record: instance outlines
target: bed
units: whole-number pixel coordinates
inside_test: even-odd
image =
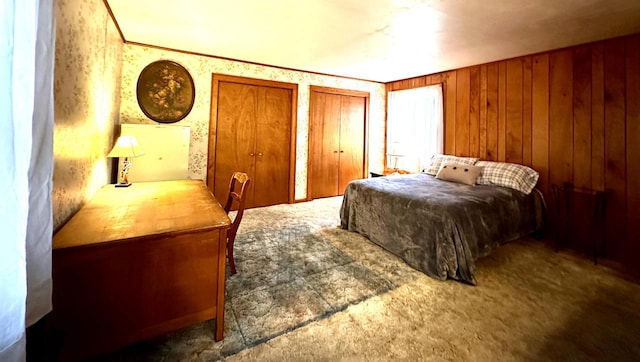
[[[381,177],[352,181],[346,188],[340,212],[342,228],[362,234],[373,242],[403,259],[406,263],[432,277],[441,280],[449,278],[476,285],[474,274],[474,261],[491,253],[496,247],[527,235],[541,228],[543,216],[543,202],[541,194],[536,190],[527,194],[511,188],[488,185],[469,185],[442,180],[425,173]]]

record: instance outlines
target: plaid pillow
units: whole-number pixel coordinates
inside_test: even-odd
[[[449,155],[434,155],[431,159],[431,164],[428,168],[424,170],[424,172],[431,175],[436,176],[441,167],[444,162],[449,162],[467,165],[473,165],[478,162],[479,158],[467,157],[461,157]]]
[[[538,181],[539,175],[536,171],[526,166],[503,162],[479,161],[475,166],[482,167],[482,171],[476,182],[478,185],[491,185],[511,188],[527,194],[531,193]]]

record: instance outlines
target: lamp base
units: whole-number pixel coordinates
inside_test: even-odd
[[[131,186],[131,183],[119,183],[114,185],[116,186],[114,187],[127,187]]]

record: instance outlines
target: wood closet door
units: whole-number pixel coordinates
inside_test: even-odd
[[[288,202],[290,173],[291,120],[292,93],[290,89],[266,87],[259,87],[256,120],[256,144],[255,189],[254,202],[248,206],[265,206]]]
[[[360,92],[336,89],[330,89],[319,87],[320,91],[312,89],[310,103],[308,195],[310,199],[322,197],[334,196],[343,194],[345,187],[351,180],[364,178],[365,131],[367,96],[359,96]]]
[[[365,135],[364,131],[365,119],[365,98],[342,95],[341,100],[340,125],[340,148],[339,173],[338,194],[343,194],[347,184],[351,181],[358,179],[362,179],[364,174],[364,157]]]
[[[309,169],[308,173],[309,183],[309,199],[338,195],[339,171],[340,128],[341,96],[336,94],[313,92],[310,104],[309,153]]]
[[[256,158],[251,155],[255,155],[256,116],[259,87],[231,82],[220,82],[218,91],[216,148],[215,169],[215,187],[214,194],[221,204],[225,203],[227,199],[230,179],[234,171],[246,172],[253,181],[255,177],[254,171]],[[252,205],[254,201],[254,182],[250,182],[246,205]]]

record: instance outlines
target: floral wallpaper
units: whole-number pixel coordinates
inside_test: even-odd
[[[216,58],[171,51],[137,45],[125,44],[123,52],[122,85],[120,116],[122,123],[156,124],[147,118],[138,105],[136,95],[136,86],[138,77],[146,65],[158,60],[172,60],[182,65],[190,72],[195,84],[195,102],[191,112],[177,124],[191,127],[191,138],[188,170],[190,178],[206,180],[207,174],[207,161],[212,73],[264,79],[298,84],[297,136],[296,155],[295,196],[297,200],[306,198],[308,146],[309,100],[311,85],[363,91],[370,92],[369,137],[369,169],[383,169],[384,154],[385,84],[315,74],[299,71],[294,71]]]
[[[55,115],[54,140],[53,208],[54,230],[59,229],[101,187],[110,182],[111,160],[105,157],[113,143],[114,126],[119,123],[121,70],[123,42],[102,0],[56,0],[56,43],[54,89]]]

